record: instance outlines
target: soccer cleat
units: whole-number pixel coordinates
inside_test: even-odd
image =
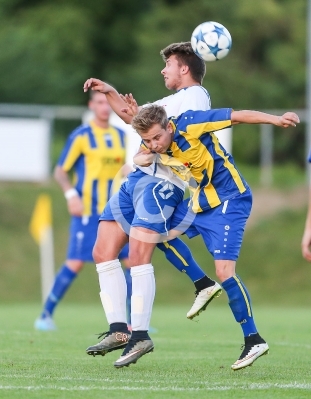
[[[131,363],[135,364],[139,358],[148,353],[152,352],[154,348],[154,345],[151,339],[143,340],[136,340],[130,339],[120,358],[114,363],[115,368],[120,368],[125,366],[128,367]]]
[[[192,307],[187,314],[187,319],[192,319],[197,316],[203,311],[204,311],[209,303],[215,298],[220,296],[222,292],[222,289],[220,285],[216,282],[213,286],[206,288],[198,292],[196,292],[196,297]]]
[[[43,317],[45,318],[39,317],[41,318],[36,319],[34,324],[34,328],[37,330],[44,331],[53,331],[57,329],[57,328],[52,318],[50,317]]]
[[[104,336],[104,337],[99,343],[89,347],[86,349],[86,353],[95,357],[97,355],[101,355],[103,356],[109,352],[116,350],[125,348],[129,341],[130,337],[130,333],[120,332],[107,332],[103,333],[98,336],[98,340],[99,339]]]
[[[267,343],[258,335],[260,334],[256,334],[253,336],[245,337],[245,345],[242,346],[243,350],[240,357],[231,367],[234,370],[239,370],[244,368],[248,366],[252,366],[253,362],[260,357],[269,353],[269,347]]]

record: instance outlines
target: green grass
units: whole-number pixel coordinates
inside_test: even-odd
[[[306,184],[307,178],[305,171],[302,168],[295,164],[287,163],[289,164],[280,165],[274,164],[272,170],[272,187],[275,188],[284,190],[293,188],[300,184]],[[259,167],[254,165],[249,165],[237,163],[238,168],[248,183],[253,189],[260,188],[261,180],[261,172]]]
[[[0,397],[5,399],[26,398],[134,398],[138,399],[159,398],[214,398],[280,399],[287,398],[296,399],[309,398],[311,394],[310,367],[310,337],[309,308],[291,307],[256,307],[255,312],[257,324],[270,346],[270,354],[257,360],[253,366],[236,372],[231,371],[230,366],[240,354],[241,335],[240,328],[234,321],[229,308],[216,300],[199,318],[197,322],[187,320],[185,314],[189,306],[155,306],[151,324],[160,330],[152,336],[156,351],[141,358],[137,364],[123,369],[114,370],[113,363],[121,352],[110,353],[104,357],[90,357],[85,354],[86,347],[97,342],[94,333],[102,331],[105,327],[104,315],[100,305],[63,305],[57,310],[55,319],[59,328],[56,332],[38,332],[33,330],[32,324],[40,308],[40,304],[0,305],[1,328]]]

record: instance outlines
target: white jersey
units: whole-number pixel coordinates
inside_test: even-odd
[[[177,92],[153,103],[164,107],[168,117],[178,116],[183,113],[189,110],[193,110],[195,111],[200,110],[202,111],[211,109],[211,103],[209,94],[206,89],[198,85],[194,85],[180,90]],[[168,180],[178,187],[184,190],[185,188],[185,183],[172,172],[171,168],[158,163],[154,163],[147,167],[143,167],[135,164],[135,167],[141,169],[145,174],[153,175],[162,179]]]

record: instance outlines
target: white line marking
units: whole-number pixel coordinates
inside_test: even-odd
[[[182,391],[186,392],[197,391],[220,391],[253,390],[281,389],[288,389],[311,390],[311,384],[294,383],[282,384],[261,384],[254,383],[247,385],[240,385],[235,384],[232,386],[220,386],[200,388],[187,388],[172,386],[159,387],[155,386],[144,387],[122,386],[124,387],[116,386],[107,386],[91,387],[85,386],[69,387],[63,387],[52,385],[24,386],[4,385],[0,385],[0,390],[19,390],[38,391],[42,390],[69,391],[95,391],[93,390],[106,391],[108,390],[113,391],[159,391],[157,392],[166,391]]]

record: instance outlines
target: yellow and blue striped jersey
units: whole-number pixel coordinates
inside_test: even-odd
[[[72,132],[68,138],[57,164],[67,172],[73,169],[74,173],[74,185],[82,199],[84,207],[84,216],[96,215],[100,215],[110,197],[112,186],[115,189],[114,179],[125,162],[125,133],[120,129],[110,126],[106,129],[99,127],[93,121],[88,125],[84,125],[80,126]],[[115,179],[119,179],[118,184],[120,183],[120,176]]]
[[[226,108],[203,111],[188,111],[175,118],[169,118],[174,130],[174,137],[170,148],[167,153],[160,155],[161,162],[165,165],[170,166],[177,175],[184,180],[188,181],[190,189],[193,194],[189,204],[194,212],[197,213],[218,206],[223,202],[245,191],[248,187],[246,182],[240,174],[236,167],[232,156],[222,147],[214,133],[214,132],[231,126],[231,108]]]

